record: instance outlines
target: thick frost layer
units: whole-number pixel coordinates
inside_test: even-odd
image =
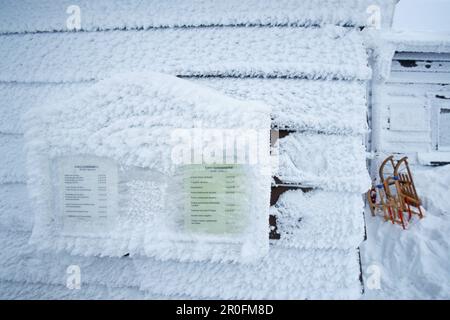
[[[281,235],[279,242],[286,246],[300,248],[337,248],[346,249],[357,248],[363,239],[364,229],[364,222],[363,218],[364,204],[362,200],[362,196],[355,193],[333,192],[328,192],[317,190],[305,193],[300,190],[291,190],[282,194],[276,205],[272,209],[271,213],[277,217],[277,230]]]
[[[27,111],[35,107],[40,108],[45,106],[46,101],[57,100],[62,100],[68,97],[75,95],[93,83],[89,82],[85,83],[73,83],[69,84],[53,83],[0,83],[0,95],[2,98],[0,101],[0,133],[4,133],[23,134],[22,117]]]
[[[324,299],[328,298],[341,299],[354,299],[360,296],[360,284],[358,279],[359,267],[356,250],[343,251],[337,250],[303,250],[274,248],[262,262],[255,265],[215,263],[217,264],[187,263],[176,264],[169,262],[143,261],[137,261],[136,266],[141,274],[145,274],[141,288],[150,292],[169,296],[182,294],[200,298],[249,299]]]
[[[280,154],[279,161],[279,167],[277,175],[283,182],[292,183],[299,183],[303,185],[319,187],[326,190],[335,191],[347,191],[361,193],[366,192],[370,186],[370,179],[366,167],[366,157],[365,148],[362,141],[362,137],[356,136],[323,135],[299,133],[292,133],[277,142]]]
[[[60,234],[54,221],[52,185],[50,168],[54,159],[65,156],[89,155],[111,159],[120,165],[119,173],[131,180],[123,181],[128,189],[148,175],[148,181],[155,179],[162,190],[174,182],[176,167],[171,158],[173,143],[171,134],[174,129],[210,128],[219,129],[248,129],[261,130],[265,133],[260,145],[269,144],[270,109],[262,104],[233,100],[214,91],[171,76],[153,73],[145,75],[135,74],[119,75],[111,79],[100,82],[72,98],[51,103],[48,107],[31,110],[26,117],[27,160],[30,192],[36,214],[36,220],[31,241],[43,249],[66,250],[74,254],[118,256],[126,254],[144,254],[162,259],[199,260],[241,260],[250,259],[266,253],[268,244],[267,233],[267,223],[270,188],[270,174],[262,175],[257,169],[248,171],[250,187],[247,231],[240,237],[201,236],[177,232],[170,222],[180,219],[178,209],[171,204],[174,198],[168,193],[164,196],[149,189],[142,197],[151,199],[150,206],[137,220],[133,206],[136,202],[134,191],[119,193],[119,200],[126,203],[115,221],[115,229],[101,237],[84,237],[64,236]],[[142,178],[130,178],[129,170],[135,170],[134,175]],[[142,172],[138,168],[149,169]],[[138,201],[139,207],[144,202]],[[264,156],[260,165],[264,163]]]
[[[315,81],[292,79],[261,79],[211,78],[197,78],[192,81],[217,89],[232,97],[249,100],[261,100],[272,106],[272,122],[274,127],[301,130],[319,131],[326,133],[349,134],[362,134],[367,131],[366,118],[367,109],[366,102],[366,86],[364,82],[356,81]]]
[[[145,1],[133,0],[97,0],[93,1],[85,0],[79,0],[75,3],[70,0],[60,0],[56,3],[52,0],[31,1],[27,0],[3,0],[0,15],[0,32],[67,31],[66,21],[70,16],[65,12],[69,6],[75,4],[79,6],[81,11],[81,29],[91,31],[113,29],[130,29],[175,26],[241,25],[316,25],[329,24],[365,26],[369,18],[366,12],[367,6],[376,4],[381,6],[381,12],[385,13],[382,23],[388,25],[395,1],[390,0],[266,0],[262,3],[257,0],[229,0],[225,1],[217,0],[176,0],[169,1],[149,0]]]
[[[320,249],[339,248],[344,249],[357,247],[361,240],[363,232],[362,212],[363,208],[361,195],[342,192],[328,192],[316,190],[305,194],[300,191],[289,191],[282,195],[276,206],[271,208],[271,213],[277,216],[278,231],[281,236],[281,240],[272,241],[273,245],[286,248],[301,248]],[[33,225],[33,217],[32,210],[28,201],[23,201],[28,197],[26,185],[21,184],[0,185],[0,228],[6,230],[31,232]],[[183,247],[177,251],[175,246],[171,246],[171,251],[164,255],[168,258],[174,258],[186,256],[185,261],[192,257],[191,253],[182,252]],[[87,252],[78,251],[74,254],[86,255],[90,249],[86,248]],[[140,198],[141,204],[148,200]],[[161,251],[166,249],[163,245],[159,247]],[[339,206],[332,205],[338,202],[343,204]],[[217,261],[224,259],[218,256]],[[135,206],[136,211],[141,210]],[[144,204],[143,209],[148,207]],[[234,253],[238,255],[238,250]]]
[[[298,130],[307,130],[341,134],[362,134],[367,131],[366,118],[367,109],[365,97],[366,93],[366,87],[364,82],[354,81],[314,81],[295,79],[228,78],[190,78],[190,81],[213,88],[224,93],[233,98],[248,100],[258,100],[264,102],[272,107],[272,126],[280,128],[286,128]],[[21,115],[33,107],[44,107],[45,101],[60,100],[65,97],[74,95],[88,86],[93,85],[93,81],[84,83],[53,84],[6,83],[0,83],[0,94],[3,98],[0,102],[0,132],[9,133],[23,133]]]
[[[29,201],[27,201],[28,195],[27,189],[25,184],[0,184],[0,229],[4,230],[31,231],[33,224],[33,213]]]
[[[0,145],[4,145],[4,154],[6,155],[3,160],[2,169],[4,173],[2,183],[8,183],[15,182],[22,183],[26,183],[27,178],[26,171],[24,147],[25,145],[23,135],[0,135]],[[307,184],[311,182],[300,180],[297,170],[292,167],[294,164],[293,160],[300,156],[299,147],[295,142],[284,140],[284,142],[279,142],[284,145],[279,149],[280,155],[280,168],[273,167],[273,174],[285,177],[286,182],[295,183],[300,182]],[[348,147],[354,141],[361,141],[361,136],[343,136],[325,135],[309,133],[303,133],[302,135],[318,137],[315,140],[320,140],[320,145],[309,145],[307,150],[320,149],[324,148],[323,143],[328,140],[331,145],[334,141],[338,141],[343,145],[341,147],[337,146],[334,147],[336,151],[342,150]],[[334,175],[331,179],[332,183],[337,177],[342,175],[342,170],[346,168],[346,164],[344,160],[342,169],[340,166],[334,173],[330,172],[315,173],[319,176],[327,174]],[[332,158],[334,154],[330,153],[316,154],[312,151],[310,152],[317,157],[325,158],[325,161],[337,162]],[[315,172],[314,162],[301,168],[304,172]],[[325,187],[319,184],[324,181],[316,178],[315,177],[313,186]],[[365,170],[364,163],[357,164],[351,163],[361,170]],[[350,182],[344,181],[345,186],[354,186],[357,181]],[[323,166],[317,168],[317,172],[325,168]],[[357,144],[357,150],[364,147]],[[354,190],[353,187],[348,190]],[[314,173],[309,173],[310,176]]]
[[[38,283],[30,283],[11,281],[1,281],[0,286],[2,289],[0,292],[0,298],[9,300],[13,299],[26,300],[95,300],[103,300],[146,299],[160,299],[164,297],[153,295],[145,295],[144,292],[140,291],[136,288],[130,288],[126,287],[122,288],[112,288],[104,286],[83,284],[81,290],[69,290],[66,285],[53,285]]]
[[[0,36],[0,81],[39,82],[59,82],[82,81],[106,78],[119,72],[133,72],[156,71],[175,75],[192,76],[281,77],[305,77],[309,79],[367,79],[371,76],[367,61],[367,54],[359,32],[339,27],[309,28],[259,28],[237,27],[236,28],[164,29],[153,29],[146,31],[129,31],[62,33],[46,33],[19,35]]]
[[[8,183],[23,182],[27,179],[24,171],[25,165],[25,156],[23,148],[23,139],[21,135],[6,135],[0,134],[0,183]]]
[[[28,234],[19,232],[1,232],[0,236],[5,249],[0,252],[0,280],[31,283],[42,283],[54,285],[65,285],[66,270],[69,265],[79,265],[82,271],[82,286],[106,286],[112,290],[138,288],[153,296],[160,295],[175,297],[182,296],[197,298],[270,298],[274,299],[291,298],[358,298],[360,291],[360,284],[358,278],[359,268],[356,250],[311,250],[283,249],[277,244],[272,245],[268,256],[257,264],[218,263],[165,261],[150,259],[126,257],[120,258],[108,258],[72,256],[65,253],[36,253],[27,244]],[[54,295],[64,297],[64,292],[55,291]]]

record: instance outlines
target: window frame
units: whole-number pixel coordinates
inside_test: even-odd
[[[450,99],[447,98],[445,99],[434,96],[431,100],[431,124],[432,144],[433,150],[444,152],[450,152],[450,145],[446,146],[441,146],[439,141],[440,131],[440,115],[442,109],[446,109],[450,110]]]

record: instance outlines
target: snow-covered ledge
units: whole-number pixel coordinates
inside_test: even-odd
[[[450,151],[446,152],[438,151],[440,152],[437,151],[433,152],[419,152],[418,155],[418,162],[423,165],[428,165],[440,163],[447,164],[445,163],[450,163]]]

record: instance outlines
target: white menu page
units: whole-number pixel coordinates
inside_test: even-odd
[[[57,159],[58,176],[59,210],[62,216],[62,228],[64,233],[101,233],[107,231],[111,225],[117,213],[118,205],[118,168],[116,163],[109,159],[90,156],[77,156],[75,157],[66,157]]]

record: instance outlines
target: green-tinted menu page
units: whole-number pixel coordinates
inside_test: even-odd
[[[246,182],[246,174],[243,165],[234,165],[188,165],[183,168],[183,185],[185,192],[185,226],[187,231],[193,232],[219,234],[226,233],[240,233],[245,224],[248,205],[248,199],[245,186]]]

